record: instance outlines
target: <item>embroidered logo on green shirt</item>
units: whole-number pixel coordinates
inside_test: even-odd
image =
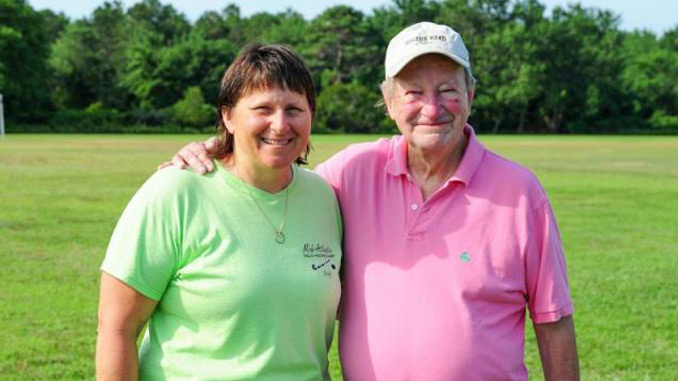
[[[465,251],[460,256],[460,260],[467,263],[471,261],[471,258],[469,253]]]
[[[306,243],[303,245],[302,252],[303,256],[314,261],[323,261],[321,262],[311,263],[311,269],[315,271],[323,268],[322,274],[327,277],[331,277],[333,273],[336,273],[337,266],[329,261],[336,256],[329,245],[322,243]],[[326,267],[327,264],[331,265]]]

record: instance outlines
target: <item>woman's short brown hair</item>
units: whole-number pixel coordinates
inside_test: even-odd
[[[253,43],[244,47],[222,77],[220,90],[217,102],[217,112],[218,116],[216,124],[219,141],[217,157],[222,158],[232,153],[234,148],[234,137],[228,130],[223,121],[222,112],[229,111],[234,108],[240,98],[256,91],[261,91],[275,87],[296,92],[306,96],[312,117],[315,113],[315,88],[309,71],[303,59],[296,53],[286,46],[273,44],[269,45]],[[296,159],[297,164],[306,164],[307,157],[310,147],[310,142],[301,157]]]

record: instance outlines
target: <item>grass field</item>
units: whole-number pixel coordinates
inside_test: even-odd
[[[576,309],[575,317],[583,380],[677,380],[678,372],[678,137],[481,136],[482,142],[499,153],[531,168],[540,178],[551,199],[558,218],[566,251],[572,291]],[[0,351],[0,380],[92,379],[99,269],[107,242],[118,217],[130,197],[161,161],[170,157],[183,143],[203,137],[192,135],[177,136],[28,135],[7,137],[0,144]],[[364,136],[315,136],[312,166],[352,141],[372,139]],[[534,337],[529,330],[526,356],[533,380],[542,379]],[[335,379],[340,379],[336,351],[332,349],[332,370]]]

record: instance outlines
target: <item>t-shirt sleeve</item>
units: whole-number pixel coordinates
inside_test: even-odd
[[[177,189],[178,184],[172,180],[172,170],[164,170],[156,173],[143,185],[128,204],[119,220],[111,238],[101,269],[107,273],[117,278],[147,297],[157,301],[161,299],[166,287],[176,272],[180,246],[180,231],[178,214]]]
[[[535,324],[554,322],[573,313],[573,307],[570,295],[564,254],[560,235],[553,212],[546,198],[535,210],[531,221],[530,246],[527,256],[527,279],[528,305],[530,317]]]

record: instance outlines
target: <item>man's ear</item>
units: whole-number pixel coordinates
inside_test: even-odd
[[[472,86],[467,92],[469,107],[470,108],[472,107],[475,94],[475,87]]]
[[[230,110],[226,108],[222,108],[221,113],[222,121],[227,130],[230,134],[234,134],[234,132],[233,123],[231,123]]]
[[[381,89],[383,102],[386,107],[389,117],[393,120],[395,120],[393,116],[392,109],[392,104],[393,98],[392,94],[389,94],[388,91],[383,88]]]

